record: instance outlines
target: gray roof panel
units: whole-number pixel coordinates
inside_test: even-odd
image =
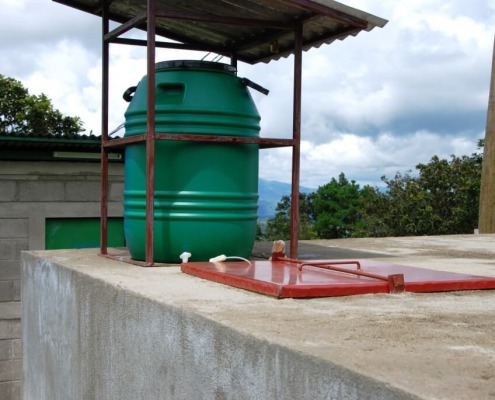
[[[157,14],[156,29],[157,34],[166,38],[199,48],[207,49],[220,54],[234,54],[239,60],[252,64],[280,59],[294,53],[294,27],[301,23],[303,27],[303,49],[305,50],[356,35],[362,31],[369,31],[376,27],[384,27],[387,21],[376,16],[331,0],[186,0],[157,0]],[[111,20],[122,23],[145,12],[146,8],[146,0],[112,0],[109,7],[109,16]],[[96,15],[101,15],[101,0],[53,0],[59,3]],[[146,23],[138,27],[146,31]],[[215,20],[214,22],[205,21],[205,17]],[[191,19],[187,20],[186,13]]]

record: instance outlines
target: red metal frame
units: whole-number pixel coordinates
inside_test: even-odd
[[[104,144],[108,142],[108,103],[109,81],[109,43],[104,39],[109,30],[108,3],[104,1],[102,9],[102,110],[101,108],[102,117],[101,136],[102,134],[101,159],[101,222],[100,245],[100,253],[104,255],[108,254],[107,249],[107,233],[108,211],[108,149]]]
[[[158,133],[155,133],[155,139],[160,140],[188,141],[211,142],[231,144],[258,144],[260,148],[287,147],[293,146],[294,141],[291,139],[280,139],[232,136],[221,136],[194,134]],[[128,144],[145,141],[147,135],[143,134],[142,135],[138,135],[114,139],[104,144],[103,147],[113,147],[124,146]]]
[[[148,79],[147,96],[147,124],[146,147],[146,243],[146,265],[151,266],[154,262],[153,250],[154,242],[154,195],[155,181],[154,177],[155,143],[155,60],[156,49],[155,47],[156,27],[156,0],[148,0],[147,13],[147,75]]]
[[[108,2],[102,2],[102,118],[101,177],[101,235],[100,254],[106,257],[123,260],[122,255],[108,254],[107,237],[108,199],[108,148],[122,146],[132,143],[146,141],[146,243],[145,262],[125,260],[138,265],[151,266],[155,265],[153,253],[154,197],[154,172],[155,140],[181,140],[230,143],[234,144],[245,143],[259,144],[260,148],[292,147],[292,171],[290,249],[290,256],[296,259],[298,248],[299,216],[299,193],[301,114],[302,58],[303,34],[301,21],[294,23],[276,23],[276,28],[294,30],[295,37],[294,62],[293,131],[292,139],[244,138],[233,136],[199,135],[181,135],[155,132],[155,63],[156,47],[165,47],[198,50],[209,50],[199,46],[156,42],[156,18],[160,17],[230,24],[239,24],[257,26],[274,26],[273,21],[255,20],[240,18],[227,19],[191,13],[174,13],[164,10],[156,11],[156,0],[147,0],[146,12],[139,14],[110,32],[109,31]],[[147,134],[126,138],[109,140],[108,131],[109,71],[109,43],[116,43],[147,46],[148,103],[147,118]],[[147,40],[121,39],[119,36],[146,21],[147,25]],[[235,66],[237,62],[235,54],[231,54],[231,63]],[[217,49],[208,49],[215,52]]]
[[[302,24],[295,30],[294,67],[294,75],[293,114],[293,136],[292,159],[292,179],[291,202],[290,249],[290,257],[297,258],[298,250],[299,214],[299,185],[300,163],[300,148],[301,126],[301,107],[302,85],[302,47],[303,37]]]

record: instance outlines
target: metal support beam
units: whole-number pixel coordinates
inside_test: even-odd
[[[103,5],[102,14],[102,103],[101,110],[102,114],[101,119],[101,170],[101,213],[100,236],[100,252],[103,256],[107,254],[107,239],[108,203],[108,149],[104,146],[108,138],[108,109],[109,87],[109,45],[104,38],[109,30],[108,3]]]
[[[292,160],[292,179],[291,202],[291,218],[290,241],[290,258],[297,258],[298,250],[299,216],[299,187],[300,165],[300,148],[301,126],[301,106],[302,84],[302,56],[303,34],[303,28],[301,24],[295,32],[294,65],[293,122],[293,137]]]
[[[283,139],[265,138],[253,137],[231,136],[215,135],[193,134],[167,133],[155,132],[155,140],[164,140],[185,141],[211,143],[242,144],[257,144],[261,149],[281,147],[292,147],[294,142],[292,139]],[[131,144],[146,141],[147,136],[144,134],[137,135],[113,139],[108,141],[103,145],[108,148],[122,147]]]
[[[214,50],[215,53],[221,53],[230,56],[230,53],[226,51],[224,47],[211,48],[213,46],[208,46],[192,45],[188,44],[171,42],[158,41],[154,43],[156,48],[175,49],[183,50],[204,51],[206,52]],[[117,44],[128,45],[143,46],[147,46],[147,42],[146,40],[126,38],[119,38],[121,37],[110,40],[111,43]]]
[[[134,17],[128,21],[122,24],[110,32],[105,34],[104,35],[104,41],[110,41],[116,38],[130,30],[137,27],[146,21],[146,13],[141,13]]]
[[[147,0],[147,39],[148,43],[147,52],[147,77],[148,81],[147,94],[147,121],[146,144],[146,248],[145,257],[147,266],[153,265],[154,261],[154,197],[155,181],[154,177],[155,141],[155,56],[156,50],[155,46],[156,36],[156,0]]]

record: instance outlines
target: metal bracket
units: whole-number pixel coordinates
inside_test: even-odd
[[[405,288],[404,275],[402,274],[396,274],[392,275],[389,275],[388,278],[389,287],[390,293],[401,293],[405,292]]]

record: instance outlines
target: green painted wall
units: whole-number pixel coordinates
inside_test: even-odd
[[[52,218],[46,219],[45,236],[45,248],[49,250],[75,248],[98,248],[100,245],[100,218]],[[125,247],[123,225],[123,218],[108,218],[108,247]]]

